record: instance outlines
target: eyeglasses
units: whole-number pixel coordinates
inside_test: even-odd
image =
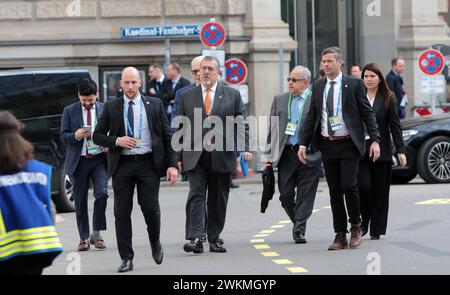
[[[296,82],[305,80],[307,79],[297,79],[289,77],[287,78],[287,82],[291,82],[292,81],[293,83],[297,83]]]

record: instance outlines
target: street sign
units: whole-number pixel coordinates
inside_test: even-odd
[[[215,50],[203,49],[202,52],[202,56],[209,56],[216,57],[219,61],[221,69],[222,68],[224,67],[225,63],[225,50]]]
[[[246,80],[248,72],[248,70],[246,64],[242,61],[236,58],[228,59],[225,63],[225,80],[228,84],[237,85],[242,83]]]
[[[226,37],[226,34],[224,29],[222,25],[216,22],[211,22],[206,24],[205,24],[201,30],[200,35],[200,39],[203,44],[209,47],[217,47],[221,46],[224,42]]]
[[[245,103],[243,104],[248,104],[249,102],[248,90],[248,86],[246,84],[242,84],[240,85],[230,85],[229,87],[233,88],[239,91],[243,102]]]
[[[441,94],[445,94],[446,92],[446,81],[444,76],[442,75],[436,75],[434,76],[425,76],[421,77],[420,85],[421,87],[421,93],[426,94],[435,94],[433,95]]]
[[[143,39],[147,38],[168,37],[196,37],[200,35],[201,25],[189,25],[185,26],[156,26],[134,27],[120,27],[120,35],[121,39]]]
[[[441,73],[443,69],[445,64],[445,60],[443,55],[442,55],[440,51],[433,49],[429,49],[422,52],[422,53],[419,57],[418,64],[419,62],[419,67],[420,69],[424,74],[432,76]]]

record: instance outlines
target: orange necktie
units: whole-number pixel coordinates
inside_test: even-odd
[[[206,95],[204,105],[206,114],[209,116],[210,112],[211,104],[211,94],[210,96],[211,89],[206,89]]]

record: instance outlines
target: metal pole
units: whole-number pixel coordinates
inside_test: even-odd
[[[279,93],[283,93],[284,91],[284,86],[283,88],[284,80],[284,49],[283,42],[279,42],[279,74],[280,72],[279,79],[279,89],[280,89]]]
[[[313,66],[314,78],[317,74],[316,55],[316,37],[315,18],[315,0],[313,0],[311,1],[312,7],[312,13],[311,11],[312,19],[312,38],[313,56]]]
[[[167,36],[165,36],[165,61],[164,68],[166,68],[171,62],[170,42],[170,38]],[[167,26],[166,9],[166,5],[165,0],[161,0],[161,11],[162,9],[161,15],[164,27],[165,26]]]

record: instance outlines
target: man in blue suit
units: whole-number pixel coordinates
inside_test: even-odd
[[[391,61],[392,70],[388,73],[386,77],[386,81],[391,91],[395,94],[397,102],[397,106],[398,114],[399,118],[401,119],[405,118],[406,114],[407,97],[406,92],[406,88],[403,80],[402,75],[405,69],[405,62],[403,58],[397,57]]]
[[[106,230],[106,217],[105,213],[107,204],[107,159],[105,154],[108,150],[94,144],[92,140],[92,134],[104,107],[103,103],[96,101],[98,90],[96,83],[89,79],[81,79],[78,84],[78,94],[80,102],[73,103],[64,109],[61,125],[61,138],[67,144],[67,148],[65,166],[65,172],[72,178],[74,186],[73,197],[75,202],[77,225],[80,237],[80,242],[78,247],[78,251],[85,251],[89,250],[91,244],[100,249],[105,249],[106,245],[100,234],[100,230]],[[90,236],[88,209],[88,192],[90,180],[94,183],[94,197],[95,197],[93,217],[93,231]]]

